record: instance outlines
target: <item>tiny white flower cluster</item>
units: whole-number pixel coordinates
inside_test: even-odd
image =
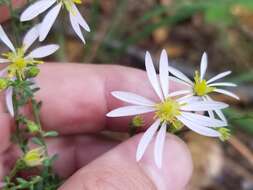
[[[210,98],[209,93],[214,92],[222,93],[233,97],[239,99],[235,94],[222,89],[216,88],[218,86],[235,86],[235,84],[229,83],[211,83],[231,73],[230,71],[219,74],[207,81],[205,81],[204,77],[207,67],[207,56],[205,52],[201,60],[200,77],[197,71],[193,82],[181,72],[170,66],[169,66],[167,54],[165,50],[163,50],[160,57],[159,70],[159,75],[157,76],[152,59],[148,51],[146,54],[145,61],[146,70],[148,78],[152,86],[160,101],[156,102],[131,92],[117,91],[112,92],[112,95],[118,99],[133,105],[123,107],[113,110],[106,115],[109,117],[113,117],[130,116],[153,112],[155,116],[153,124],[149,127],[143,135],[137,147],[136,160],[139,161],[142,157],[153,137],[156,135],[154,150],[154,157],[156,165],[160,168],[162,166],[163,150],[166,137],[166,131],[171,128],[181,129],[182,126],[185,126],[199,134],[211,137],[220,137],[222,140],[227,133],[226,125],[227,127],[227,121],[221,110],[229,106],[222,102],[215,101]],[[169,86],[173,80],[185,85],[186,89],[178,91],[169,92]],[[209,117],[198,113],[205,111],[209,112]],[[215,112],[220,118],[220,119],[215,118]],[[170,76],[170,73],[174,75],[174,77]]]

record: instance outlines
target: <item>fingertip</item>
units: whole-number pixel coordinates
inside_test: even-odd
[[[154,147],[154,143],[152,142],[145,153],[143,159],[139,163],[140,165],[151,179],[152,179],[157,188],[162,190],[165,189],[169,189],[180,190],[185,188],[189,181],[192,174],[193,167],[190,153],[185,143],[180,139],[174,135],[167,134],[163,153],[163,160],[161,165],[157,165],[154,161],[153,153]]]
[[[136,189],[134,190],[150,189],[169,190],[167,189],[180,190],[185,188],[190,178],[192,171],[192,164],[190,154],[185,144],[178,138],[172,135],[168,135],[166,139],[162,167],[159,169],[154,161],[153,154],[153,141],[150,145],[143,158],[138,163],[136,160],[136,148],[142,135],[140,134],[126,141],[105,154],[80,170],[67,181],[60,189],[62,190],[66,190],[75,188],[77,190],[85,188],[92,188],[93,190],[100,189]]]

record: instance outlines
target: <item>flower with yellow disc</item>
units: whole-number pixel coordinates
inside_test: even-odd
[[[156,136],[154,148],[154,156],[156,165],[160,168],[162,166],[163,148],[167,129],[174,128],[180,129],[184,125],[190,129],[202,135],[213,137],[221,137],[222,134],[218,131],[219,128],[226,126],[225,122],[220,120],[201,115],[193,112],[206,111],[226,108],[228,105],[221,102],[211,101],[197,101],[192,98],[177,98],[178,93],[177,91],[170,93],[169,90],[169,70],[167,54],[164,49],[161,54],[159,68],[159,76],[157,76],[155,70],[152,59],[149,53],[147,51],[145,61],[147,76],[153,88],[160,100],[157,102],[131,92],[117,91],[112,92],[112,95],[118,99],[133,105],[118,108],[107,113],[107,117],[114,117],[133,116],[148,113],[154,113],[154,122],[146,131],[138,144],[136,156],[136,160],[139,161],[142,157],[153,137]]]
[[[204,53],[201,58],[200,71],[195,71],[194,80],[195,81],[191,81],[188,77],[178,70],[174,68],[169,66],[169,71],[177,78],[175,79],[180,79],[180,82],[184,84],[186,86],[188,86],[188,90],[183,90],[177,94],[183,95],[181,94],[187,95],[184,97],[187,97],[196,96],[200,98],[200,100],[208,101],[212,101],[210,94],[215,92],[223,94],[239,100],[239,97],[235,94],[231,92],[221,88],[219,87],[234,87],[237,85],[236,84],[228,82],[214,82],[232,73],[229,71],[223,72],[215,76],[208,80],[205,79],[205,76],[207,68],[208,62],[206,53]],[[227,121],[224,115],[221,110],[217,109],[213,111],[209,110],[208,113],[211,118],[215,118],[215,113],[221,119],[226,122],[228,122]],[[171,78],[174,79],[176,78]]]
[[[4,31],[0,24],[0,40],[8,47],[10,51],[5,52],[1,54],[0,59],[0,63],[7,63],[7,66],[0,72],[0,76],[1,80],[0,83],[2,90],[6,89],[7,81],[16,78],[20,80],[26,80],[26,72],[28,72],[36,66],[43,63],[40,59],[48,56],[52,54],[59,49],[59,46],[55,44],[52,44],[39,47],[33,50],[29,53],[26,52],[31,46],[39,37],[38,30],[39,25],[35,26],[28,31],[24,37],[21,47],[15,48],[13,44],[8,37]],[[6,104],[9,112],[13,117],[14,115],[12,100],[12,87],[8,87],[6,91]]]

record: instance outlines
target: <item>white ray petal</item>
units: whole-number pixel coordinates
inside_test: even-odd
[[[5,69],[0,70],[0,77],[4,77],[7,73],[8,69],[8,67],[3,68]]]
[[[23,45],[25,53],[33,43],[38,39],[39,35],[39,24],[36,25],[29,30],[25,35],[23,41]]]
[[[215,119],[215,116],[213,111],[211,110],[209,110],[207,111],[209,116],[211,119]],[[206,96],[204,96],[201,98],[205,101],[213,101],[210,97],[210,100],[207,94]]]
[[[208,113],[208,114],[211,119],[215,119],[215,117],[214,112],[209,110]]]
[[[151,56],[149,52],[146,52],[145,59],[145,63],[147,75],[150,82],[153,88],[158,96],[161,100],[164,100],[160,86],[159,82],[158,81],[158,80],[154,66]]]
[[[15,52],[15,49],[12,43],[3,29],[1,25],[0,26],[0,40],[4,41],[2,42],[5,43],[8,48],[14,52]]]
[[[202,81],[204,77],[207,69],[208,59],[207,61],[207,56],[206,52],[204,52],[201,59],[200,70],[200,78]]]
[[[206,111],[210,110],[223,109],[228,107],[228,104],[222,103],[224,102],[210,101],[201,101],[197,102],[192,102],[183,106],[181,106],[181,110],[186,111]]]
[[[168,64],[169,64],[168,59],[167,52],[164,50],[163,49],[160,57],[159,69],[159,73],[160,81],[162,91],[165,99],[168,97],[169,89],[169,80],[168,75],[169,77]]]
[[[169,72],[171,73],[176,77],[187,83],[191,85],[193,85],[193,82],[184,74],[180,71],[170,66],[169,67]]]
[[[193,95],[195,94],[191,93],[189,94],[184,96],[177,99],[177,101],[181,104],[186,103],[190,103],[192,101],[198,101],[199,99],[199,97]]]
[[[78,23],[77,18],[70,13],[69,14],[70,22],[72,26],[73,29],[77,35],[82,41],[84,44],[86,43],[82,32]]]
[[[215,119],[215,115],[213,111],[211,110],[209,110],[207,111],[209,116],[211,119]],[[204,96],[201,98],[205,101],[211,100],[207,98],[209,97],[207,96],[208,95]]]
[[[192,102],[201,101],[202,99],[201,98],[197,96],[193,96],[193,94],[189,94],[189,95],[184,96],[176,100],[181,104],[188,103],[188,104]]]
[[[238,100],[240,100],[240,98],[235,94],[226,90],[220,89],[216,89],[218,88],[214,89],[214,91],[220,93],[234,98]]]
[[[155,142],[154,153],[155,162],[158,168],[161,168],[162,167],[162,163],[164,147],[165,143],[166,135],[166,127],[167,129],[166,123],[163,123],[157,134]]]
[[[59,3],[51,9],[44,18],[40,26],[39,33],[39,40],[42,41],[46,38],[54,23],[56,19],[59,14],[60,10],[62,6],[62,3]]]
[[[190,90],[178,90],[180,91],[175,91],[169,94],[169,97],[172,97],[186,94],[192,94],[192,91]]]
[[[154,102],[144,97],[138,95],[134,93],[119,91],[115,91],[111,93],[113,96],[123,101],[133,104],[145,106],[154,106],[155,104]]]
[[[227,123],[228,123],[228,122],[225,116],[221,110],[215,110],[215,112],[219,117],[221,120]]]
[[[59,48],[59,46],[55,44],[50,44],[52,45],[48,45],[42,46],[36,49],[29,53],[29,55],[25,58],[41,58],[46,57],[52,54],[58,50]]]
[[[6,105],[8,111],[12,117],[14,117],[14,113],[13,102],[12,98],[13,92],[13,88],[11,87],[9,87],[6,91],[5,97]]]
[[[226,123],[223,121],[216,119],[205,116],[199,114],[187,112],[183,112],[181,113],[183,117],[193,122],[197,122],[199,125],[207,127],[222,127],[226,126]]]
[[[21,15],[20,20],[22,22],[31,20],[38,16],[40,14],[47,10],[47,9],[53,5],[56,1],[57,0],[40,0],[36,2],[30,6],[26,9],[25,10]]]
[[[3,187],[7,186],[7,184],[3,182],[0,182],[0,188],[5,188]]]
[[[184,85],[188,87],[189,88],[193,88],[191,87],[193,86],[188,83],[180,79],[173,76],[169,76],[169,81],[172,81],[179,84],[180,85]]]
[[[223,115],[222,111],[217,109],[218,110],[214,110],[214,112],[218,115],[220,119],[226,123],[228,123],[226,118],[224,114]],[[206,100],[211,101],[215,101],[209,96],[207,95],[205,96]]]
[[[143,135],[138,145],[136,155],[136,160],[139,161],[140,161],[140,160],[145,152],[152,139],[156,132],[159,126],[160,122],[159,118],[158,120],[155,121],[146,131]]]
[[[231,74],[231,71],[225,71],[227,72],[223,72],[213,77],[207,81],[207,84],[209,84],[219,79],[223,78],[228,75]]]
[[[182,116],[178,116],[177,119],[181,121],[184,125],[192,130],[197,133],[205,136],[214,137],[218,137],[220,136],[219,132],[216,131],[216,130],[206,127],[202,126],[197,124],[197,122],[193,122]]]
[[[0,63],[6,63],[10,61],[8,59],[0,58]]]
[[[212,83],[208,86],[215,86],[213,87],[218,86],[223,86],[234,87],[238,86],[236,84],[227,82],[221,82],[219,83]]]
[[[113,110],[106,114],[106,116],[111,117],[116,117],[127,116],[131,116],[140,114],[147,113],[154,111],[155,111],[155,108],[151,107],[143,106],[123,106],[125,107],[121,107]]]
[[[72,7],[74,11],[75,15],[73,15],[77,18],[76,19],[80,26],[82,26],[86,31],[90,32],[90,29],[86,21],[80,13],[78,9],[77,8],[74,3],[72,3]]]

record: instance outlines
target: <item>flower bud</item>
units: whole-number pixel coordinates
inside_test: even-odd
[[[40,129],[40,128],[37,124],[32,121],[27,121],[27,127],[29,131],[29,132],[33,133],[37,133]]]
[[[179,120],[175,120],[174,122],[173,120],[170,130],[170,132],[175,133],[179,131],[183,128],[184,124],[180,121]]]
[[[136,127],[140,127],[144,125],[144,119],[140,116],[135,116],[132,120],[132,126]]]
[[[26,73],[26,77],[29,78],[33,78],[37,76],[39,74],[40,70],[38,67],[34,66],[33,66],[29,68]]]
[[[43,147],[38,147],[40,148],[36,148],[29,151],[24,155],[23,160],[27,166],[32,167],[38,166],[42,165],[43,161],[46,159],[46,155],[45,150]]]
[[[0,78],[0,90],[5,90],[8,86],[8,80],[4,78]]]

